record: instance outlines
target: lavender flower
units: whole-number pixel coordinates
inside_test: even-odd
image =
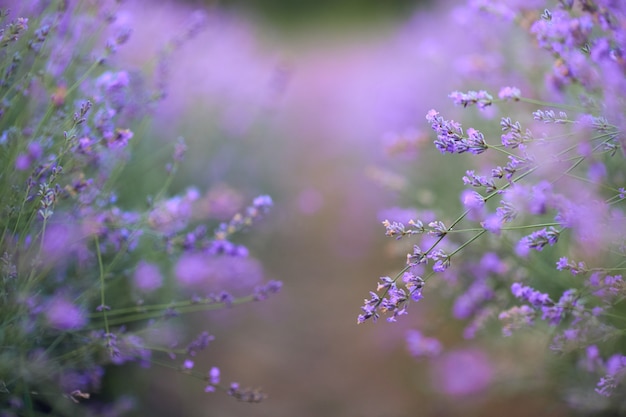
[[[622,202],[624,198],[624,138],[625,124],[623,96],[626,92],[624,51],[626,10],[615,2],[585,2],[563,1],[547,10],[543,1],[530,2],[510,2],[505,6],[489,1],[474,1],[457,16],[467,23],[467,34],[472,33],[483,57],[504,54],[511,38],[516,40],[516,55],[533,56],[533,65],[525,57],[508,67],[495,65],[489,67],[489,77],[476,77],[477,72],[463,72],[466,83],[475,90],[455,91],[449,95],[455,105],[465,107],[476,106],[483,110],[480,119],[465,115],[463,122],[445,119],[438,111],[430,110],[425,117],[435,134],[434,147],[442,154],[470,154],[462,183],[473,188],[462,192],[457,208],[461,214],[444,223],[436,219],[420,226],[419,233],[401,223],[386,222],[387,235],[415,241],[406,266],[395,279],[386,278],[365,305],[362,319],[379,316],[379,305],[390,305],[406,314],[404,307],[383,300],[397,288],[399,277],[417,268],[435,297],[454,297],[452,317],[469,321],[463,336],[473,339],[492,317],[498,317],[505,337],[523,328],[545,329],[537,324],[544,321],[552,333],[550,349],[580,364],[576,381],[586,380],[585,373],[605,372],[594,390],[555,374],[550,376],[561,385],[613,398],[600,404],[606,409],[624,402],[619,390],[624,376],[623,325],[619,320],[624,289],[623,272],[626,224]],[[478,255],[495,250],[507,267],[491,275],[474,267]],[[496,19],[520,23],[527,36],[507,38],[506,44],[497,41]],[[439,175],[431,172],[433,194],[441,196],[451,188]],[[486,139],[500,129],[500,143],[489,145]],[[432,270],[424,275],[424,265],[433,260]],[[439,289],[430,280],[446,279]],[[536,46],[548,52],[542,56],[532,49]],[[418,347],[421,335],[417,332],[412,341]],[[600,360],[602,353],[610,357],[606,365]],[[449,207],[437,207],[448,217]],[[487,91],[500,91],[496,100]],[[509,86],[512,79],[522,88]],[[426,181],[420,179],[419,187],[424,189]],[[538,17],[533,23],[528,20],[530,15]],[[466,122],[475,127],[462,129]],[[447,384],[438,383],[443,392]],[[447,171],[457,172],[451,164]]]
[[[267,196],[257,197],[246,211],[225,226],[225,235],[208,233],[215,221],[193,212],[201,194],[193,186],[181,195],[171,195],[170,185],[176,170],[154,171],[151,180],[164,184],[160,191],[148,193],[143,179],[131,178],[126,169],[142,157],[134,153],[142,130],[137,128],[151,113],[153,92],[145,74],[119,69],[109,57],[129,38],[130,30],[116,25],[113,14],[104,19],[102,4],[77,5],[56,0],[49,2],[15,2],[16,10],[30,11],[29,16],[12,16],[0,9],[0,92],[0,207],[0,314],[3,318],[0,396],[2,415],[32,415],[51,412],[60,415],[117,415],[128,410],[133,402],[123,399],[102,405],[93,399],[110,383],[104,374],[113,366],[124,367],[131,362],[147,369],[156,363],[207,382],[215,389],[230,390],[221,385],[218,367],[199,377],[197,356],[215,337],[205,332],[185,346],[176,339],[185,333],[185,322],[177,322],[177,337],[164,328],[187,313],[217,309],[267,299],[282,288],[278,281],[261,282],[260,265],[243,245],[225,240],[234,232],[249,227],[269,212],[273,201]],[[187,261],[182,281],[214,279],[204,295],[191,294],[175,278],[178,265]],[[238,399],[256,402],[266,397],[258,390],[233,389],[230,394]],[[181,139],[173,145],[173,163],[180,163],[186,147]],[[124,194],[130,181],[137,201]],[[215,274],[230,280],[231,288],[215,280]],[[101,35],[110,32],[108,41]]]
[[[433,357],[439,355],[442,351],[442,345],[437,339],[425,337],[417,330],[409,330],[406,334],[406,338],[407,348],[413,357]]]
[[[485,141],[482,133],[472,128],[468,129],[466,137],[460,124],[452,120],[448,121],[443,118],[436,110],[430,110],[426,116],[427,121],[431,124],[432,129],[437,133],[437,139],[434,143],[441,153],[462,153],[469,152],[475,154],[479,154],[485,151],[488,147]]]

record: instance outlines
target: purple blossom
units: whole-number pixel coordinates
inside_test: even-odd
[[[161,287],[163,280],[161,273],[157,265],[142,261],[138,265],[133,276],[133,280],[135,288],[142,292],[151,292]]]
[[[579,262],[571,261],[566,257],[561,257],[556,264],[556,269],[560,271],[565,270],[569,270],[573,275],[577,275],[583,273],[587,271],[587,267],[584,261]]]
[[[116,365],[120,365],[129,362],[137,362],[144,367],[149,367],[152,354],[151,350],[147,348],[143,339],[137,335],[133,334],[126,334],[122,333],[118,334],[108,333],[110,334],[103,334],[102,336],[109,351],[111,360]]]
[[[460,105],[464,107],[475,104],[478,108],[483,109],[493,103],[493,98],[490,94],[483,90],[477,91],[469,91],[466,93],[462,93],[458,91],[453,92],[448,96],[453,99],[455,105]]]
[[[55,295],[48,303],[44,313],[48,324],[53,328],[64,331],[74,331],[82,328],[87,324],[88,320],[83,310],[73,303],[64,295]]]
[[[476,220],[480,218],[485,204],[485,200],[483,196],[476,192],[472,190],[464,190],[461,194],[461,201],[465,209],[469,211],[469,218],[472,220]]]
[[[516,249],[520,255],[528,253],[528,249],[534,249],[541,252],[545,246],[548,245],[553,246],[558,240],[560,233],[553,227],[548,228],[544,228],[535,232],[530,235],[525,237],[520,240]]]
[[[408,271],[403,274],[403,281],[408,290],[414,295],[416,291],[420,291],[423,287],[425,283],[423,279],[419,276],[412,273],[412,272]]]
[[[216,385],[220,383],[220,369],[216,367],[212,367],[209,372],[209,381],[212,385]]]
[[[435,361],[431,370],[431,375],[435,388],[440,392],[455,397],[474,395],[478,394],[487,389],[493,381],[494,373],[490,360],[484,352],[474,348],[448,352],[441,356]]]
[[[381,277],[376,290],[382,292],[380,296],[374,292],[370,292],[371,298],[365,300],[364,304],[360,309],[364,312],[358,316],[357,323],[362,323],[371,318],[375,322],[380,317],[380,313],[392,314],[385,319],[389,322],[396,322],[398,316],[407,314],[407,308],[409,300],[417,301],[422,298],[421,291],[424,283],[421,278],[412,274],[404,274],[406,291],[404,288],[399,288],[394,279],[387,277]]]
[[[262,267],[257,260],[250,258],[237,257],[225,255],[211,256],[201,252],[184,253],[179,259],[174,267],[174,275],[183,289],[201,291],[205,293],[217,292],[223,289],[238,292],[248,292],[261,281],[263,274]]]
[[[186,349],[188,355],[192,357],[196,356],[198,352],[204,350],[215,338],[214,336],[209,334],[208,332],[204,331],[197,336],[193,341],[188,344]]]
[[[536,307],[540,307],[554,304],[548,295],[544,293],[539,292],[528,286],[525,286],[517,282],[512,284],[511,289],[512,294],[517,298],[523,301],[529,302],[532,305]]]
[[[437,249],[430,252],[427,257],[435,262],[433,266],[433,271],[439,273],[445,271],[450,265],[450,256],[441,249]]]
[[[567,314],[577,315],[582,314],[583,306],[576,290],[567,290],[562,295],[558,302],[551,305],[544,305],[541,307],[542,313],[542,320],[546,320],[550,325],[557,325],[562,322],[562,321]]]
[[[412,356],[416,358],[423,357],[431,357],[438,356],[442,351],[442,346],[438,339],[423,336],[422,333],[416,330],[408,330],[405,335],[407,348]]]
[[[166,234],[172,234],[183,230],[188,224],[191,219],[193,211],[193,205],[199,198],[199,193],[197,189],[193,188],[189,188],[183,196],[174,196],[169,199],[158,202],[148,216],[148,221],[151,227]]]
[[[438,112],[434,110],[430,110],[426,116],[427,121],[431,124],[432,129],[436,132],[437,138],[434,142],[435,146],[439,149],[441,153],[463,153],[468,151],[474,154],[479,154],[485,151],[488,147],[485,141],[482,133],[477,130],[472,128],[468,129],[466,137],[460,124],[452,120],[448,121],[439,116]]]
[[[508,337],[512,335],[513,331],[526,327],[532,326],[533,325],[536,313],[534,309],[527,305],[516,306],[500,313],[498,317],[503,323],[502,334]]]
[[[501,136],[501,142],[503,146],[513,149],[520,148],[524,145],[524,143],[533,141],[534,139],[532,132],[527,128],[524,132],[519,121],[514,122],[508,117],[503,117],[500,123],[501,129],[504,133]]]
[[[493,192],[498,189],[497,188],[493,179],[485,176],[476,175],[474,170],[466,170],[466,175],[462,178],[464,185],[470,185],[474,187],[485,187],[485,191],[488,195]]]
[[[493,298],[495,293],[493,291],[484,281],[480,280],[471,284],[469,288],[455,300],[453,308],[453,315],[458,319],[467,319],[479,308],[482,303]]]
[[[282,287],[282,281],[271,280],[264,284],[265,285],[256,286],[254,290],[253,299],[256,301],[261,301],[267,299],[271,295],[278,293]]]
[[[593,28],[593,23],[590,15],[584,14],[578,18],[572,17],[568,12],[557,10],[548,15],[543,19],[537,20],[530,29],[530,32],[536,36],[539,43],[539,46],[557,54],[562,55],[566,54],[572,49],[581,47],[589,42],[589,37]]]
[[[488,214],[485,218],[480,224],[483,228],[491,233],[496,235],[500,235],[502,229],[503,221],[500,215],[496,214]]]
[[[109,136],[107,139],[107,147],[114,149],[118,149],[126,147],[129,141],[135,135],[132,131],[128,129],[116,129],[113,135]]]
[[[404,223],[396,222],[391,222],[388,220],[384,220],[382,223],[386,230],[385,235],[390,237],[394,237],[398,240],[406,236],[424,233],[425,229],[421,221],[417,220],[418,221],[409,220],[408,225],[411,228],[407,228]]]
[[[602,365],[602,361],[599,350],[597,345],[588,345],[585,350],[585,356],[581,360],[583,368],[588,372],[594,372]]]
[[[589,284],[594,296],[598,297],[607,302],[609,302],[621,294],[625,286],[621,275],[604,275],[599,272],[594,272],[589,278]]]
[[[599,380],[595,391],[599,394],[605,397],[611,397],[623,379],[626,373],[623,371],[626,367],[626,356],[619,354],[615,354],[608,359],[606,365],[607,374]]]
[[[521,91],[517,87],[513,87],[507,86],[501,88],[498,94],[499,99],[510,101],[510,100],[517,101],[521,98]]]

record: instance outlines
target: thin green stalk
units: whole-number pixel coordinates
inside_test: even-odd
[[[107,312],[107,308],[105,302],[105,293],[104,270],[102,258],[98,236],[96,234],[95,238],[95,244],[98,261],[99,269],[99,278],[101,291],[100,292],[101,297],[100,298],[101,302],[100,306],[102,310],[101,312],[104,322],[105,331],[108,335],[110,333]]]

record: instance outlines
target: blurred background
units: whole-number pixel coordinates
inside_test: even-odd
[[[259,194],[271,194],[276,208],[253,232],[238,238],[263,265],[263,278],[283,280],[285,290],[268,301],[241,306],[231,310],[196,314],[190,336],[205,329],[217,338],[196,363],[197,370],[220,366],[225,382],[236,380],[244,386],[261,387],[270,397],[260,404],[240,403],[224,395],[204,393],[202,382],[170,370],[156,368],[121,378],[120,393],[129,386],[137,387],[143,405],[136,415],[164,416],[351,417],[567,415],[546,374],[545,339],[493,339],[488,350],[477,341],[469,343],[460,338],[464,325],[449,318],[450,301],[428,296],[396,323],[355,323],[360,307],[381,276],[398,273],[411,247],[384,237],[383,219],[405,220],[412,207],[443,207],[458,214],[463,162],[441,169],[446,158],[433,151],[424,116],[429,109],[448,104],[447,94],[460,87],[469,70],[489,72],[490,60],[475,58],[479,46],[465,36],[457,1],[237,0],[217,2],[127,0],[119,17],[133,27],[132,40],[119,51],[119,60],[127,67],[155,73],[155,59],[168,41],[189,28],[189,20],[199,8],[207,11],[207,22],[192,39],[182,42],[167,60],[167,98],[156,110],[155,122],[147,127],[127,175],[134,180],[121,193],[121,198],[132,199],[139,187],[157,191],[159,184],[150,183],[151,173],[162,169],[170,151],[162,151],[180,135],[190,146],[185,162],[174,181],[171,193],[183,191],[190,183],[197,186],[208,209],[228,216]],[[432,362],[414,359],[406,348],[405,331],[416,328],[443,341],[447,354]]]

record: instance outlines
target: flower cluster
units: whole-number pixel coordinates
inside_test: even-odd
[[[619,338],[624,332],[622,301],[625,295],[622,274],[626,251],[626,216],[624,208],[625,155],[626,67],[626,7],[619,2],[571,0],[537,9],[533,4],[501,7],[490,1],[471,2],[463,11],[478,19],[502,19],[520,22],[523,32],[515,39],[548,52],[532,51],[538,63],[521,62],[513,74],[504,72],[494,79],[514,78],[525,88],[486,84],[485,90],[450,93],[453,103],[481,116],[467,119],[476,127],[465,128],[432,109],[425,116],[435,134],[434,145],[441,153],[471,154],[462,182],[460,200],[463,211],[454,221],[442,221],[449,213],[441,209],[441,220],[425,222],[415,219],[407,223],[383,221],[387,237],[418,239],[404,269],[393,279],[385,277],[366,302],[358,321],[378,318],[382,312],[392,313],[389,322],[406,313],[410,299],[416,301],[429,295],[422,292],[425,283],[438,277],[446,281],[446,296],[455,295],[453,317],[467,321],[466,338],[488,333],[487,324],[499,322],[503,335],[513,337],[528,327],[550,328],[550,349],[579,358],[581,364],[590,363],[589,352],[593,352],[595,366],[580,366],[579,372],[596,380],[585,388],[610,398],[603,407],[620,407],[626,400],[622,393],[626,379],[624,356],[626,346]],[[419,333],[411,332],[406,337],[412,354],[421,349],[431,356],[445,350]],[[411,291],[398,288],[403,281],[410,283],[420,296],[410,297]],[[537,69],[544,70],[545,84],[537,84]],[[406,274],[419,277],[419,282],[402,279]],[[488,92],[494,89],[498,98]],[[419,347],[427,340],[427,347]]]
[[[257,402],[266,396],[259,391],[240,387],[237,383],[222,385],[218,366],[204,372],[195,370],[195,359],[216,337],[205,331],[187,344],[168,330],[168,326],[186,327],[177,317],[187,313],[217,309],[266,299],[281,289],[280,281],[262,282],[262,271],[245,246],[231,242],[232,236],[260,220],[272,206],[271,197],[261,196],[223,225],[197,214],[201,191],[193,187],[171,197],[169,186],[187,147],[181,137],[172,145],[170,161],[154,179],[164,184],[156,194],[146,193],[140,203],[119,196],[118,189],[131,181],[137,195],[143,193],[142,180],[129,178],[125,168],[135,155],[132,147],[142,138],[138,129],[158,94],[150,94],[141,74],[116,69],[113,55],[128,38],[130,29],[119,26],[111,12],[94,5],[56,2],[21,2],[14,13],[0,9],[0,290],[0,346],[0,407],[3,415],[119,415],[132,406],[127,400],[101,405],[94,394],[102,389],[106,367],[132,362],[147,367],[155,363],[203,380],[207,392],[220,390],[242,401]]]

